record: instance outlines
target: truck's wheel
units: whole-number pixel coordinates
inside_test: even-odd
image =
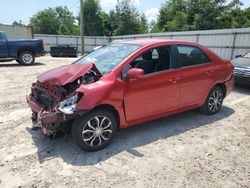
[[[34,63],[35,61],[35,57],[33,53],[29,51],[24,51],[22,52],[21,52],[18,58],[17,62],[22,65],[30,65]]]
[[[81,118],[75,121],[72,127],[72,136],[78,145],[78,146],[87,151],[95,151],[100,150],[104,148],[109,145],[117,131],[118,125],[117,120],[115,116],[111,111],[102,109],[98,109],[100,110],[96,110],[92,111],[85,115]]]
[[[208,115],[212,115],[218,113],[222,106],[223,100],[224,100],[224,96],[223,92],[221,88],[217,86],[215,86],[209,93],[206,100],[201,109],[201,112]]]

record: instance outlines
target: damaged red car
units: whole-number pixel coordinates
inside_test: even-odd
[[[41,75],[37,79],[32,85],[31,94],[27,96],[27,101],[33,112],[33,119],[46,135],[52,135],[59,131],[66,122],[73,120],[72,131],[73,138],[80,147],[88,151],[94,151],[99,150],[107,146],[113,139],[118,129],[125,128],[135,125],[192,109],[200,108],[202,112],[209,115],[216,114],[221,108],[224,98],[229,94],[232,89],[234,84],[233,67],[229,61],[222,59],[205,47],[194,43],[181,41],[167,40],[134,40],[132,41],[121,41],[116,43],[112,43],[93,52],[81,58],[72,64],[55,69]]]

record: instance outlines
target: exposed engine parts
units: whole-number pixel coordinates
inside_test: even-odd
[[[33,118],[32,116],[33,123],[37,124],[37,126],[41,128],[46,135],[52,135],[57,132],[61,124],[64,122],[75,118],[75,114],[66,114],[62,113],[59,109],[60,103],[66,99],[70,95],[82,84],[90,84],[95,82],[99,80],[101,76],[93,70],[91,69],[81,77],[72,82],[62,86],[58,86],[46,84],[38,82],[32,84],[31,99],[35,103],[39,104],[39,109],[35,113],[33,110]]]
[[[90,84],[95,82],[99,80],[100,76],[98,75],[97,74],[94,70],[91,69],[90,71],[85,74],[82,78],[81,80],[80,78],[80,83],[85,84]]]

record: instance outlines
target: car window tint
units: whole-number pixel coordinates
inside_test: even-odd
[[[135,61],[142,61],[144,59],[142,58],[144,57],[140,56],[138,57],[137,57]]]
[[[194,46],[182,45],[178,45],[177,48],[179,56],[181,62],[183,67],[189,66],[202,64],[209,63],[210,61],[210,60],[206,54],[199,48]]]
[[[162,71],[165,70],[170,69],[171,65],[171,55],[169,46],[161,46],[163,47],[154,48],[147,51],[139,55],[134,61],[129,64],[130,68],[136,68],[143,69],[144,71],[144,75]],[[123,72],[126,73],[126,72],[127,71]]]
[[[3,38],[1,34],[0,35],[0,40],[4,39]]]
[[[171,67],[171,54],[170,47],[168,46],[163,46],[158,48],[159,55],[159,59],[156,65],[156,72],[158,72],[170,69]]]

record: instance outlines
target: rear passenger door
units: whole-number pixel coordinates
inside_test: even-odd
[[[195,46],[189,45],[176,45],[175,47],[179,63],[181,87],[180,102],[180,107],[183,108],[190,107],[194,105],[199,105],[203,103],[204,98],[207,94],[208,90],[213,82],[213,71],[214,67],[211,61],[207,55],[199,48]]]

